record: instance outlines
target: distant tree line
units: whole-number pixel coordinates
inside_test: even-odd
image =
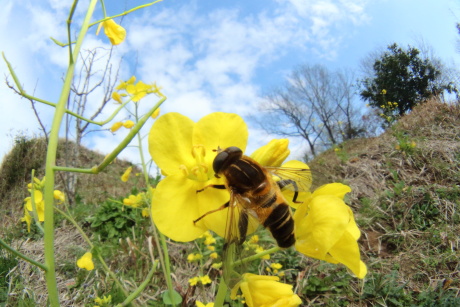
[[[367,137],[376,135],[380,128],[385,129],[395,121],[412,110],[415,105],[422,103],[433,97],[443,97],[444,93],[453,93],[458,95],[457,74],[446,68],[438,58],[423,56],[419,49],[410,46],[406,49],[400,47],[396,44],[391,44],[385,50],[371,58],[373,68],[367,70],[361,78],[356,78],[355,73],[349,70],[332,71],[322,65],[305,64],[298,67],[289,75],[285,83],[267,94],[259,106],[261,113],[256,119],[259,126],[269,133],[287,137],[298,137],[304,140],[308,146],[306,160],[311,159],[319,153],[344,141],[359,137]],[[460,25],[457,26],[460,34]]]

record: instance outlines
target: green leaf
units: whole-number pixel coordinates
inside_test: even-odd
[[[173,290],[171,296],[169,290],[168,289],[167,291],[163,292],[162,299],[163,297],[163,303],[167,305],[178,305],[182,302],[182,298],[180,294],[177,291]],[[171,299],[172,296],[172,301]]]

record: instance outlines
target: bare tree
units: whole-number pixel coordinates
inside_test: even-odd
[[[66,108],[81,116],[95,121],[102,113],[110,99],[118,74],[119,64],[115,69],[112,59],[113,48],[107,49],[99,47],[91,50],[86,50],[80,54],[81,66],[79,71],[75,76],[71,89],[71,94]],[[79,162],[82,139],[89,133],[99,130],[89,123],[79,118],[67,114],[65,121],[66,125],[65,134],[66,132],[66,166],[72,167],[76,167]],[[70,203],[74,200],[77,182],[77,173],[67,172],[63,181]],[[67,142],[72,139],[75,143]],[[98,105],[96,99],[100,100]]]
[[[332,72],[320,65],[302,65],[290,75],[285,85],[273,91],[265,97],[264,101],[260,104],[260,108],[263,112],[257,119],[258,124],[267,132],[284,136],[301,137],[306,141],[309,147],[310,154],[314,156],[320,151],[349,139],[364,135],[366,131],[362,122],[360,109],[357,105],[355,83],[355,78],[352,72],[344,70]]]

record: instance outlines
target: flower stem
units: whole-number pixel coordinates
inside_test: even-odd
[[[44,271],[46,272],[47,271],[47,267],[43,264],[32,259],[16,250],[10,246],[0,238],[0,246],[1,246],[16,256],[38,267]]]
[[[220,278],[220,279],[218,291],[215,298],[214,307],[222,307],[226,297],[227,293],[227,286],[225,282],[223,277]]]
[[[76,43],[73,52],[69,50],[69,65],[65,76],[64,83],[55,111],[49,138],[46,160],[45,175],[46,179],[44,189],[45,212],[44,213],[45,218],[44,227],[44,250],[45,266],[49,269],[45,272],[45,276],[48,293],[48,298],[50,306],[59,306],[59,296],[57,287],[55,266],[54,243],[54,212],[53,207],[54,199],[53,195],[55,179],[55,172],[54,167],[56,163],[56,157],[60,127],[65,111],[66,104],[68,99],[75,68],[75,55],[78,55],[84,38],[86,34],[91,17],[94,11],[97,0],[91,0]],[[70,32],[71,21],[68,21],[68,31]],[[71,19],[73,14],[73,9],[68,17]],[[74,7],[77,1],[75,1],[73,7]]]

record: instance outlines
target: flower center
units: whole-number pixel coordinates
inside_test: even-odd
[[[191,151],[192,156],[195,160],[195,165],[188,169],[185,165],[181,165],[180,167],[184,174],[186,176],[190,179],[204,182],[208,180],[208,167],[205,162],[204,158],[206,153],[204,145],[199,144],[197,145],[193,145]]]

